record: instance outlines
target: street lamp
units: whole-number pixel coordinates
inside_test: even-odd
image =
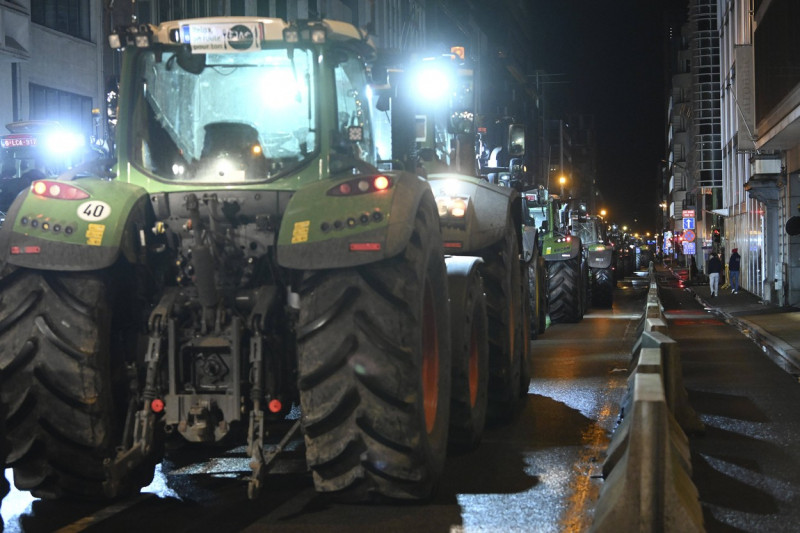
[[[561,197],[564,198],[564,189],[567,179],[564,175],[563,175],[559,177],[559,182],[561,189]]]
[[[607,210],[605,209],[601,209],[600,212],[600,216],[604,218],[605,218],[607,214]]]

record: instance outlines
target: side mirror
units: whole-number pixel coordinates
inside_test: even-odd
[[[382,112],[386,112],[390,111],[391,107],[391,98],[386,94],[380,94],[376,102],[376,109]]]
[[[510,124],[508,132],[508,143],[509,141],[508,151],[511,156],[522,156],[525,152],[525,126],[521,124]]]
[[[800,234],[800,216],[791,216],[787,221],[785,225],[785,230],[788,235],[793,236]]]

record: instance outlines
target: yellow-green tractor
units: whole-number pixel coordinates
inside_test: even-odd
[[[368,66],[377,53],[368,35],[349,24],[336,21],[231,17],[173,21],[118,29],[109,42],[122,52],[115,163],[111,172],[70,174],[36,180],[11,204],[0,235],[0,406],[4,412],[15,485],[41,498],[74,497],[100,501],[133,493],[148,483],[165,450],[184,445],[245,445],[252,465],[247,492],[254,498],[280,454],[291,445],[302,450],[316,489],[345,500],[428,499],[441,478],[448,444],[475,445],[481,434],[488,404],[512,409],[522,393],[527,356],[525,274],[519,259],[519,197],[476,178],[449,172],[422,177],[415,167],[385,168],[378,147],[379,98],[373,94]]]

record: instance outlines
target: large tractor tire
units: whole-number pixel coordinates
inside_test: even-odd
[[[632,276],[635,271],[635,257],[632,253],[625,256],[624,263],[624,277],[628,277]]]
[[[581,319],[588,311],[593,298],[592,292],[591,273],[588,262],[583,255],[581,263],[581,299],[582,303],[581,314]]]
[[[19,269],[0,281],[0,341],[4,349],[0,352],[0,401],[7,409],[6,428],[10,445],[8,465],[13,467],[15,486],[41,498],[66,497],[93,500],[106,500],[137,490],[152,480],[154,463],[138,468],[125,479],[113,484],[107,483],[103,463],[115,455],[115,447],[121,442],[129,398],[123,356],[137,342],[124,331],[131,331],[133,303],[122,293],[131,277],[123,274],[112,278],[111,272],[48,272]]]
[[[530,305],[529,337],[533,341],[546,331],[547,308],[546,279],[546,264],[544,260],[541,256],[536,256],[528,263],[528,289],[527,294]]]
[[[489,418],[504,421],[510,420],[516,414],[521,394],[521,385],[522,360],[528,356],[529,340],[527,331],[529,303],[525,296],[527,289],[527,269],[520,266],[519,246],[513,224],[509,219],[504,238],[480,254],[484,261],[481,268],[486,294],[489,323],[490,368],[489,393]]]
[[[482,279],[477,269],[472,268],[465,272],[448,272],[452,342],[452,393],[451,397],[449,442],[451,447],[458,450],[473,450],[480,443],[485,427],[487,412],[489,360],[488,320]]]
[[[525,398],[530,388],[530,384],[532,373],[532,352],[530,348],[530,343],[533,336],[532,330],[534,320],[531,316],[532,310],[528,303],[531,298],[529,293],[530,285],[528,278],[528,269],[523,266],[523,290],[524,290],[522,302],[523,306],[523,327],[522,340],[524,349],[520,361],[520,377],[519,398]]]
[[[614,283],[616,283],[623,280],[625,276],[624,269],[624,261],[622,256],[616,254],[612,260],[614,268]]]
[[[539,290],[538,295],[539,300],[538,327],[538,334],[544,334],[547,326],[547,319],[549,312],[549,308],[547,286],[547,266],[544,258],[540,257],[538,263],[537,274],[539,278],[538,283]]]
[[[438,216],[432,195],[426,194],[416,215],[412,235],[404,252],[394,258],[356,268],[306,272],[300,288],[300,311],[298,331],[298,378],[307,461],[317,490],[342,501],[368,501],[384,499],[426,499],[433,494],[441,475],[446,457],[451,387],[450,338],[447,281]]]
[[[583,297],[584,285],[582,281],[583,274],[582,269],[581,259],[579,255],[570,259],[561,261],[551,261],[547,263],[548,271],[549,312],[552,323],[577,323],[583,318]]]
[[[610,267],[602,269],[593,269],[592,276],[593,285],[591,294],[592,294],[593,303],[594,307],[609,308],[613,306],[613,291],[615,286],[613,270]]]
[[[6,459],[9,449],[8,442],[6,438],[5,421],[5,406],[0,403],[0,505],[2,504],[2,500],[9,491],[9,484],[5,477],[5,471]],[[3,531],[4,527],[2,515],[0,515],[0,531]]]

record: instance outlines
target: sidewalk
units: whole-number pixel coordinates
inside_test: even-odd
[[[784,369],[794,374],[800,373],[800,309],[793,307],[780,307],[775,304],[762,301],[759,297],[741,288],[737,294],[732,294],[730,287],[720,288],[719,296],[711,298],[708,284],[687,282],[686,289],[692,292],[699,303],[737,327],[743,333],[763,347],[770,349],[785,361]],[[660,265],[655,269],[668,271],[678,278],[686,280],[685,273]]]

